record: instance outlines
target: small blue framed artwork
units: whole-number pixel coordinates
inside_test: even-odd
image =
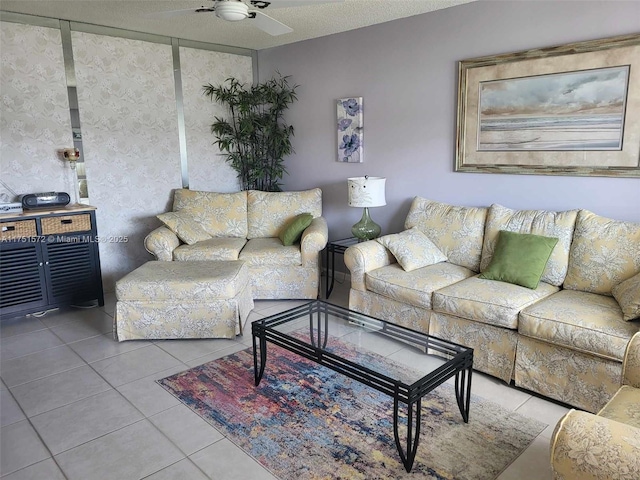
[[[337,137],[338,141],[337,158],[337,162],[350,163],[359,163],[363,162],[363,97],[352,97],[337,100]]]

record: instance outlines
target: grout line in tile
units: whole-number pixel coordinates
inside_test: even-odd
[[[33,424],[31,420],[16,399],[11,390],[7,388],[8,392],[12,397],[14,402],[15,402],[25,418],[22,421],[26,420],[36,435],[39,441],[49,454],[49,458],[53,460],[65,479],[68,480],[68,478],[55,458],[53,454],[38,431]],[[47,459],[39,460],[11,473],[15,473],[38,463]],[[4,384],[4,380],[2,383]]]
[[[530,396],[522,401],[513,411],[519,413],[521,413],[517,411],[522,407],[534,397],[530,395]],[[509,386],[510,388],[512,387],[510,386]]]
[[[40,377],[34,378],[26,382],[18,383],[9,388],[13,388],[31,383],[37,381],[42,380],[51,376],[71,371],[89,365],[74,351],[69,347],[70,350],[84,362],[84,365],[80,365],[69,368],[46,375]],[[35,353],[40,353],[50,349],[46,349]],[[58,348],[63,346],[67,346],[66,344],[53,348]],[[17,358],[23,358],[22,356]]]

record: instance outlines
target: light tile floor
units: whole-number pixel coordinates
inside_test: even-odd
[[[251,344],[251,334],[234,340],[145,341],[115,342],[111,335],[115,299],[108,294],[103,308],[69,310],[40,317],[25,317],[0,322],[0,410],[1,414],[0,473],[3,480],[54,480],[221,479],[274,480],[273,476],[216,430],[156,384],[156,380],[246,348]],[[545,480],[552,478],[549,462],[549,443],[554,426],[567,409],[506,385],[500,381],[482,374],[474,374],[471,392],[550,425],[503,473],[498,480],[524,479]],[[371,344],[373,350],[415,367],[416,353],[400,344]],[[301,304],[295,301],[259,301],[249,320],[255,320]],[[348,305],[348,282],[336,284],[330,302]],[[397,478],[397,472],[389,472],[389,478]]]

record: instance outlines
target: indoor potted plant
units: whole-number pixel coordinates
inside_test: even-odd
[[[289,86],[289,76],[280,76],[249,87],[232,78],[227,79],[222,85],[216,86],[209,84],[204,86],[204,94],[227,107],[230,115],[228,119],[216,117],[210,131],[218,138],[215,143],[231,166],[238,174],[243,190],[281,191],[279,182],[286,171],[284,165],[284,157],[292,152],[290,138],[294,133],[294,127],[285,123],[283,117],[285,110],[297,99],[296,92],[297,85]]]

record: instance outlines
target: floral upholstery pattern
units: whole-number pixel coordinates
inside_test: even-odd
[[[470,277],[475,273],[466,268],[448,263],[439,263],[407,272],[397,263],[392,264],[369,272],[365,276],[367,290],[389,298],[427,309],[432,309],[432,292]]]
[[[233,298],[243,288],[247,285],[249,277],[247,267],[241,262],[158,262],[150,261],[117,281],[115,293],[118,300],[158,301],[179,298],[183,300],[205,300],[211,298]]]
[[[173,212],[187,212],[199,223],[203,230],[213,237],[230,237],[247,238],[247,191],[232,193],[223,193],[199,191],[184,189],[179,189],[174,192]]]
[[[640,434],[640,389],[632,387],[624,384],[613,397],[597,415],[630,425],[638,428]]]
[[[248,267],[242,262],[237,261],[211,262],[167,262],[154,261],[148,262],[116,282],[116,312],[114,322],[114,335],[120,341],[138,339],[216,338],[234,338],[236,334],[242,333],[242,327],[253,307],[253,298],[249,281]]]
[[[620,387],[622,375],[622,362],[605,359],[564,347],[557,346],[519,335],[516,354],[515,377],[516,385],[591,412],[598,412]]]
[[[173,251],[180,245],[180,241],[174,232],[163,226],[154,230],[147,235],[144,241],[145,249],[156,257],[157,260],[162,261],[173,261]]]
[[[557,286],[562,285],[566,275],[568,267],[569,254],[572,237],[578,210],[573,210],[561,212],[555,212],[539,210],[513,210],[494,203],[489,210],[486,222],[480,267],[480,271],[486,270],[493,256],[500,229],[518,233],[540,235],[559,239],[548,261],[540,281]]]
[[[628,347],[624,363],[625,383],[596,415],[572,410],[557,424],[551,443],[551,459],[554,478],[568,480],[583,480],[636,479],[640,477],[640,332],[634,336]],[[626,372],[635,372],[628,378]]]
[[[271,237],[277,237],[280,232],[287,224],[292,219],[297,215],[303,213],[310,213],[314,218],[322,215],[321,189],[317,188],[306,191],[290,192],[266,192],[251,190],[247,192],[247,206],[248,232],[246,236],[249,239]]]
[[[501,379],[507,383],[511,381],[513,374],[518,336],[515,330],[511,330],[460,318],[442,313],[432,312],[428,334],[470,347],[474,349],[473,368]]]
[[[521,334],[552,344],[622,362],[627,345],[633,335],[640,331],[640,325],[622,321],[622,313],[617,303],[613,298],[595,294],[570,290],[563,290],[521,311],[518,330]]]
[[[182,245],[176,248],[173,252],[173,259],[177,261],[201,261],[224,260],[238,260],[240,252],[247,242],[244,238],[219,237],[198,242],[193,245]]]
[[[558,291],[557,287],[541,282],[536,290],[513,284],[473,277],[438,290],[433,293],[433,310],[439,312],[482,323],[514,329],[518,328],[518,316],[521,310],[534,303]]]
[[[313,299],[317,298],[320,285],[320,274],[319,267],[312,268],[308,268],[297,266],[278,266],[278,269],[271,266],[250,266],[250,281],[254,299]]]
[[[367,292],[359,290],[351,289],[349,297],[349,308],[354,311],[397,324],[405,327],[424,332],[428,332],[431,314],[430,310],[425,309],[387,298],[372,292]]]
[[[326,219],[322,217],[317,217],[312,220],[311,225],[303,232],[300,243],[301,256],[302,260],[302,265],[307,268],[312,267],[317,267],[319,260],[319,254],[325,247],[328,241],[328,228]]]
[[[114,335],[117,341],[148,339],[228,338],[232,339],[241,333],[241,325],[245,324],[249,314],[253,308],[253,300],[249,289],[245,289],[236,298],[205,302],[153,302],[131,301],[117,302],[114,323]]]
[[[255,238],[249,240],[240,253],[239,259],[244,261],[250,266],[301,266],[302,262],[300,248],[296,245],[288,246],[284,246],[279,238]]]
[[[362,242],[347,249],[343,258],[351,274],[350,309],[423,331],[427,325],[430,334],[474,348],[474,368],[540,394],[592,412],[602,408],[623,382],[640,385],[640,332],[640,320],[622,321],[634,315],[637,301],[635,275],[640,275],[640,225],[606,219],[585,211],[548,212],[539,210],[516,211],[494,204],[490,209],[452,206],[415,197],[405,222],[405,229],[418,228],[448,257],[449,261],[405,272],[390,250],[376,241]],[[495,240],[500,229],[560,238],[536,291],[509,283],[477,278],[477,273],[488,265],[495,249]],[[639,348],[628,347],[634,343],[638,342]],[[635,309],[622,311],[622,306]]]
[[[199,241],[191,245],[182,244],[176,234],[165,227],[157,229],[149,234],[145,240],[145,248],[159,260],[168,261],[200,261],[237,260],[241,258],[248,262],[252,286],[256,298],[263,299],[313,299],[318,298],[320,283],[320,254],[327,244],[328,232],[326,219],[320,216],[322,212],[322,193],[319,188],[301,192],[272,192],[244,191],[231,194],[185,190],[177,190],[174,196],[174,209],[178,209],[178,213],[194,216],[204,223],[203,230],[215,238]],[[314,215],[311,225],[304,230],[299,244],[288,247],[283,246],[277,236],[279,229],[297,214],[307,212]],[[247,242],[250,228],[253,233],[265,232],[270,234],[263,237],[256,237]],[[251,198],[251,212],[248,211],[248,198]],[[254,229],[248,220],[257,222]]]
[[[419,197],[415,197],[405,221],[405,229],[416,227],[422,231],[447,257],[449,262],[465,267],[479,273],[487,208],[454,206],[429,200]]]
[[[640,224],[613,220],[600,216],[585,210],[581,210],[578,215],[570,255],[570,262],[564,285],[565,289],[577,290],[606,295],[610,295],[614,286],[640,273]]]
[[[352,246],[347,249],[344,254],[344,262],[350,272],[351,278],[351,289],[366,291],[365,276],[366,273],[396,262],[396,260],[388,249],[374,240],[363,242]]]
[[[446,261],[447,257],[433,244],[429,238],[415,227],[399,233],[387,235],[374,239],[379,243],[389,249],[403,269],[408,272],[420,268]]]
[[[632,338],[627,347],[623,364],[624,365],[623,372],[623,383],[640,389],[640,331]]]
[[[637,480],[640,476],[640,429],[634,426],[572,409],[559,423],[553,436],[551,448],[551,460],[555,480]]]
[[[209,234],[205,232],[195,218],[188,213],[182,212],[167,212],[156,216],[158,219],[164,223],[164,225],[177,235],[179,239],[188,244],[188,245],[192,245],[199,241],[206,240],[212,238]]]
[[[612,290],[612,294],[622,309],[624,321],[629,321],[640,317],[640,272],[634,276],[616,285]]]

